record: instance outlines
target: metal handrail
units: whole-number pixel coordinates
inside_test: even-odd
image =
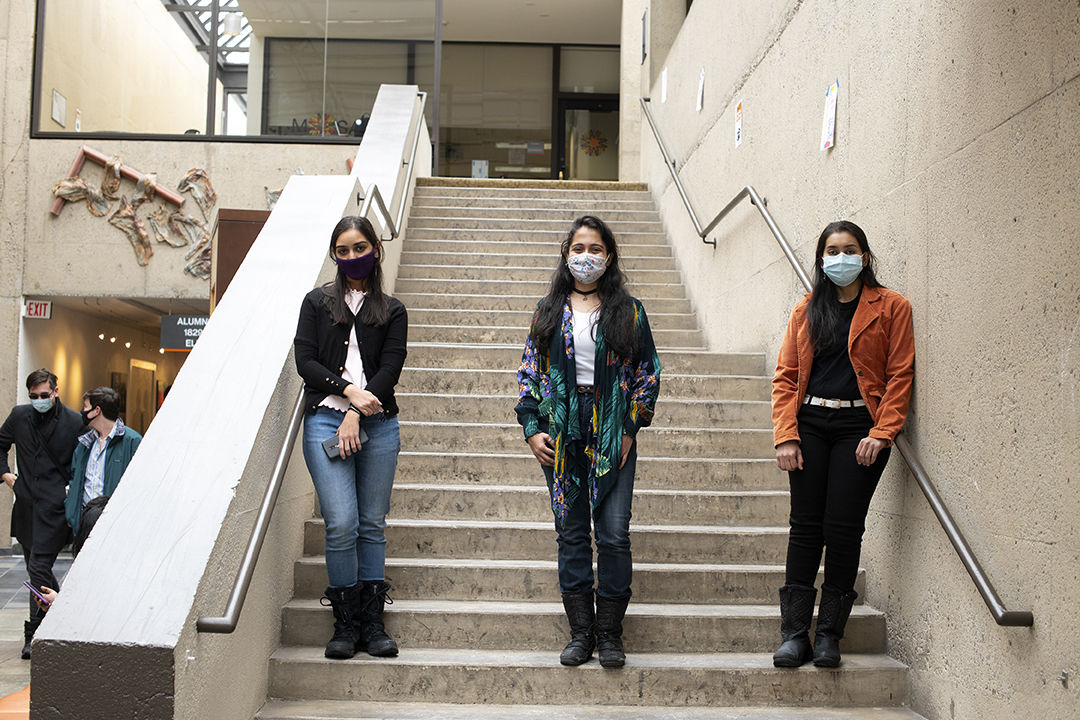
[[[303,414],[304,385],[301,385],[280,451],[249,540],[245,555],[238,570],[224,616],[217,617],[202,616],[197,619],[196,626],[199,632],[231,634],[235,629],[254,573],[255,568],[299,430]],[[414,140],[409,160],[402,162],[409,167],[396,223],[390,216],[377,185],[373,183],[367,187],[360,212],[361,217],[366,216],[374,200],[389,227],[392,240],[397,237],[411,180],[427,93],[419,92],[421,98],[419,114],[414,129]]]
[[[235,579],[234,584],[224,615],[219,617],[202,616],[197,619],[196,627],[199,632],[218,633],[231,633],[235,630],[253,575],[255,567],[283,481],[300,426],[303,410],[303,386],[301,386],[269,484],[250,536],[246,552]]]
[[[968,573],[973,581],[996,622],[999,626],[1028,627],[1033,625],[1033,613],[1029,611],[1009,611],[1005,607],[982,567],[915,454],[914,450],[902,432],[895,437],[894,442],[923,492]],[[812,282],[795,257],[793,251],[765,207],[765,203],[751,186],[746,186],[720,212],[706,228],[702,228],[684,190],[672,160],[665,147],[648,105],[651,99],[642,97],[641,104],[674,181],[699,235],[703,241],[716,247],[716,240],[709,241],[704,238],[743,198],[750,197],[752,203],[757,207],[806,290],[812,291]]]

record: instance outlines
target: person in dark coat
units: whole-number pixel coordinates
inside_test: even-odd
[[[80,414],[62,404],[57,391],[57,376],[43,368],[30,373],[26,383],[31,404],[15,406],[0,428],[0,477],[16,494],[12,515],[11,532],[21,545],[31,584],[35,587],[59,587],[52,568],[59,553],[69,540],[70,530],[65,515],[66,487],[70,479],[72,456],[84,426]],[[25,642],[21,658],[29,659],[32,638],[45,613],[30,598],[30,619],[24,623]],[[8,454],[13,445],[17,448],[18,474],[12,473],[8,463]]]

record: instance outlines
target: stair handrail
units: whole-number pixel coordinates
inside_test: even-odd
[[[301,384],[274,469],[251,533],[245,554],[238,570],[224,615],[218,617],[202,616],[197,619],[196,626],[198,632],[229,634],[235,630],[253,577],[254,571],[296,440],[303,415],[304,388]]]
[[[238,570],[225,612],[221,617],[201,616],[197,619],[196,626],[198,632],[229,634],[235,630],[253,577],[254,571],[284,479],[299,430],[303,414],[304,385],[301,384],[289,423],[257,517],[252,529],[244,557]],[[395,239],[398,235],[414,167],[427,93],[419,91],[420,107],[413,129],[414,137],[409,159],[402,162],[408,167],[396,222],[390,216],[377,185],[373,183],[367,187],[359,215],[365,218],[372,202],[376,203],[391,233],[389,240]]]
[[[1029,611],[1011,611],[1006,608],[963,534],[954,521],[948,509],[904,434],[900,433],[894,438],[894,443],[928,501],[964,566],[998,625],[1012,627],[1033,627],[1033,613]],[[649,107],[650,98],[641,97],[641,105],[676,186],[698,234],[706,244],[716,247],[716,239],[706,240],[708,234],[742,199],[749,197],[762,216],[807,292],[812,291],[812,282],[797,260],[789,244],[765,207],[765,200],[760,198],[752,186],[747,185],[721,210],[708,226],[702,229],[676,171],[674,163],[667,151]]]
[[[372,183],[365,188],[365,196],[359,213],[360,217],[366,217],[373,201],[376,203],[384,220],[389,227],[390,233],[390,238],[381,238],[384,242],[396,239],[399,233],[405,210],[408,193],[413,174],[421,127],[424,120],[424,113],[427,96],[427,92],[419,91],[417,94],[420,99],[419,111],[413,127],[413,141],[409,159],[402,159],[402,163],[408,168],[404,183],[403,190],[396,219],[391,218],[381,194],[376,184]]]

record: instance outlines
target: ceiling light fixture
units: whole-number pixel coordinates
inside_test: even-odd
[[[114,337],[110,337],[110,341],[111,343],[115,343],[116,342],[116,338]]]
[[[223,34],[231,36],[237,36],[241,33],[242,15],[238,13],[229,13],[224,15],[223,20]]]

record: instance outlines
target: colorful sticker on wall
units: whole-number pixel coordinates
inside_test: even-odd
[[[735,147],[740,147],[742,140],[742,124],[743,102],[741,99],[736,107],[735,130]]]
[[[823,151],[835,146],[835,124],[838,83],[838,79],[827,89],[822,129],[821,140],[821,150]]]
[[[592,130],[581,135],[580,147],[587,155],[596,157],[602,155],[607,149],[607,138],[600,130]]]

